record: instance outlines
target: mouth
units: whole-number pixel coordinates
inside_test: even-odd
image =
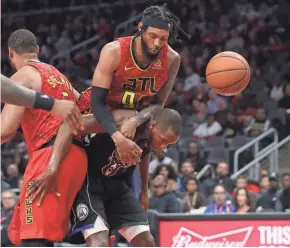
[[[152,49],[151,52],[153,54],[157,54],[159,50],[156,50]]]

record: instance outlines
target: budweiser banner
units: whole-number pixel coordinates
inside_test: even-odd
[[[159,246],[166,247],[261,247],[282,248],[290,247],[290,220],[201,220],[160,220],[159,225]]]

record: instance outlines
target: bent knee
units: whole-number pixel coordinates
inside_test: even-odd
[[[137,247],[153,247],[155,246],[155,242],[153,237],[151,233],[148,230],[137,235],[132,239],[130,243],[134,246]]]
[[[108,231],[101,231],[103,232],[96,233],[91,235],[86,238],[86,243],[88,247],[107,247],[109,246],[108,239]]]

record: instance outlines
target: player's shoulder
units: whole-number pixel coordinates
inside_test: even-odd
[[[178,52],[176,52],[173,48],[168,45],[168,48],[167,57],[170,61],[174,61],[179,60],[179,62],[181,58]]]
[[[25,65],[19,69],[11,78],[12,79],[19,84],[20,84],[31,89],[35,89],[36,90],[38,89],[37,84],[37,83],[41,83],[41,75],[39,71],[34,67],[29,65]]]
[[[121,51],[120,44],[118,41],[114,41],[106,44],[102,49],[100,58],[99,63],[101,63],[107,67],[109,66],[113,71],[117,70],[117,69],[119,66],[121,58]]]
[[[121,47],[119,41],[115,40],[117,41],[113,41],[108,43],[103,47],[102,51],[107,53],[110,54],[116,55],[120,54],[121,50]]]

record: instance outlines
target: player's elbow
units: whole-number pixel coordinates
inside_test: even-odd
[[[16,131],[12,131],[8,129],[6,132],[4,128],[1,128],[1,144],[3,144],[9,140],[15,135]]]

